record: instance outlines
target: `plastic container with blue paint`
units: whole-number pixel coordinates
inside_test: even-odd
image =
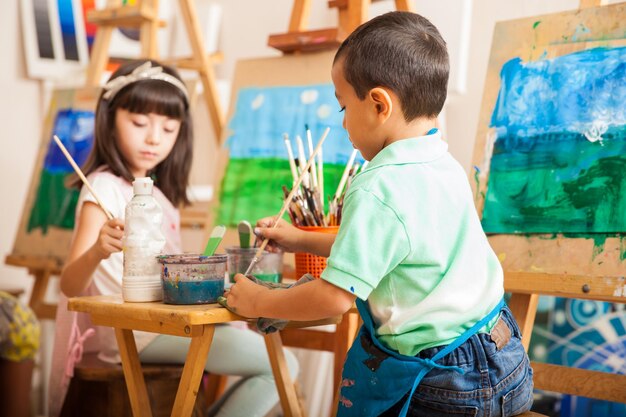
[[[227,255],[206,256],[189,254],[178,254],[176,255],[163,255],[156,257],[161,265],[161,277],[163,292],[163,301],[168,304],[179,304],[183,305],[216,303],[218,297],[223,295],[224,289],[224,281],[227,268]]]

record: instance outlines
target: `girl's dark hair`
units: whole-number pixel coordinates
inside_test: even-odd
[[[447,85],[449,73],[449,62],[446,44],[436,27],[425,18],[417,14],[408,12],[390,12],[377,17],[359,26],[341,45],[334,58],[335,63],[341,58],[345,58],[343,67],[345,80],[353,87],[358,98],[362,100],[372,88],[387,87],[397,94],[401,103],[404,117],[408,123],[418,117],[435,117],[440,113],[447,95]]]
[[[143,114],[154,113],[176,119],[181,122],[179,133],[175,144],[167,158],[146,174],[152,177],[156,185],[175,206],[190,204],[186,194],[191,164],[193,133],[189,105],[183,92],[177,87],[165,81],[145,79],[131,83],[121,89],[110,101],[100,96],[96,109],[93,147],[82,169],[85,175],[89,175],[103,165],[108,166],[112,173],[130,182],[134,179],[123,158],[117,144],[115,123],[116,109],[121,108],[130,112]],[[147,61],[141,60],[125,64],[112,74],[110,80],[130,73],[135,69]],[[177,71],[172,68],[151,60],[152,67],[159,66],[167,73],[182,81]],[[69,187],[80,188],[82,184],[79,178],[75,175],[68,180]]]

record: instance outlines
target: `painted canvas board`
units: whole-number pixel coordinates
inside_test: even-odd
[[[626,269],[626,166],[626,28],[626,4],[621,4],[498,23],[495,28],[475,148],[473,181],[475,200],[485,231],[505,270],[581,276],[623,276]],[[626,316],[623,305],[598,301],[541,297],[529,352],[531,359],[554,364],[623,374],[626,361]],[[560,404],[560,416],[569,417],[624,415],[626,405],[564,395]]]
[[[624,3],[604,7],[498,23],[495,29],[480,117],[474,157],[474,187],[476,204],[492,244],[507,270],[588,275],[620,275],[626,268],[626,142],[626,31],[623,23],[626,10]]]
[[[504,65],[501,72],[501,86],[490,125],[496,132],[483,218],[483,227],[489,233],[611,233],[626,232],[626,139],[626,47],[597,47],[552,58],[544,58],[531,62],[525,62],[520,58],[513,58]]]
[[[32,78],[45,79],[57,79],[85,71],[88,61],[88,54],[81,0],[21,0],[20,5],[20,12],[28,75]]]
[[[299,135],[306,141],[305,124],[311,128],[314,146],[327,126],[331,129],[323,147],[325,188],[327,196],[335,190],[353,148],[342,125],[343,115],[335,97],[330,75],[334,52],[295,57],[291,56],[240,61],[237,65],[233,86],[233,92],[225,137],[229,158],[220,189],[216,223],[234,226],[241,220],[255,221],[260,218],[275,215],[281,208],[283,195],[281,189],[283,185],[291,188],[292,180],[283,135],[288,134],[295,150],[295,136]]]
[[[94,111],[99,89],[72,89],[54,90],[42,132],[38,155],[14,244],[12,255],[33,258],[43,258],[56,260],[59,264],[63,262],[68,250],[74,223],[74,213],[79,191],[67,189],[64,185],[64,180],[73,170],[52,139],[53,134],[57,134],[79,165],[85,160],[93,142]]]

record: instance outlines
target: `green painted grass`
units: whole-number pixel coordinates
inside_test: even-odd
[[[283,203],[282,185],[286,185],[290,190],[293,183],[288,161],[275,158],[255,158],[253,159],[230,159],[221,187],[220,202],[217,215],[217,223],[234,227],[242,220],[247,220],[254,224],[258,219],[268,216],[277,215]],[[324,173],[326,204],[329,196],[335,191],[346,165],[324,164]]]
[[[74,225],[75,210],[79,195],[79,191],[74,189],[70,190],[65,187],[64,182],[68,174],[55,174],[42,170],[40,177],[40,183],[36,194],[34,203],[30,215],[27,229],[28,233],[35,229],[40,228],[43,234],[47,233],[48,227],[54,226],[66,229],[72,229]]]

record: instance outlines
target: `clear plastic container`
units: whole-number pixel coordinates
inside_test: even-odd
[[[282,281],[283,265],[283,252],[275,253],[264,251],[261,257],[252,270],[251,274],[260,280],[277,283]],[[228,256],[228,267],[229,277],[232,283],[235,273],[245,273],[256,253],[259,248],[243,248],[235,246],[225,248]]]
[[[160,253],[165,243],[165,239],[162,233],[162,228],[163,215],[161,207],[152,195],[153,183],[151,179],[147,177],[136,178],[133,184],[134,196],[126,206],[125,215],[125,234],[123,242],[124,264],[124,270],[122,282],[122,293],[125,301],[140,302],[158,301],[162,299],[162,292],[155,289],[161,287],[160,266],[156,258]]]
[[[163,290],[163,301],[168,304],[198,304],[215,303],[218,297],[223,295],[227,256],[223,255],[208,256],[187,254],[179,254],[175,255],[164,255],[157,257],[161,265],[161,274]]]

